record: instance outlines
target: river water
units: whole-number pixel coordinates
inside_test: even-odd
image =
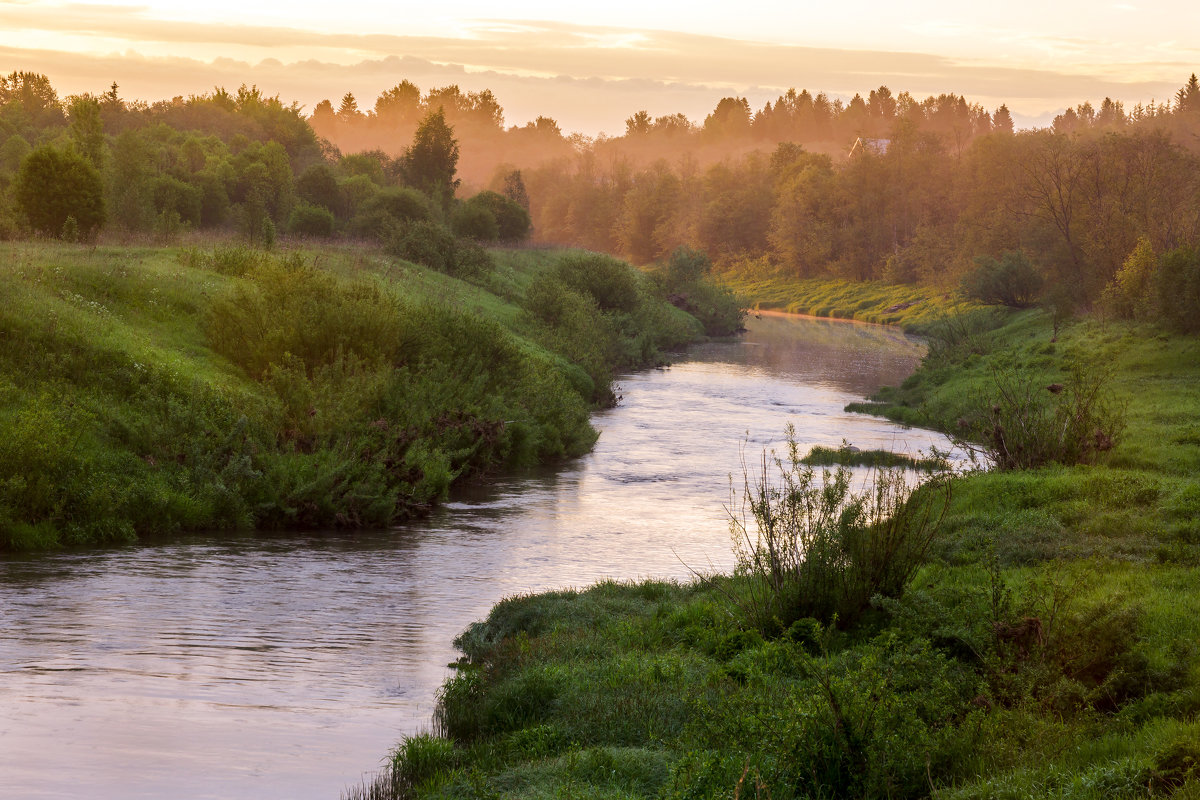
[[[403,734],[427,728],[456,634],[505,596],[614,578],[687,578],[693,570],[729,569],[733,562],[726,517],[731,477],[740,484],[743,460],[753,467],[767,448],[778,447],[790,421],[802,446],[851,444],[910,452],[948,446],[941,436],[842,411],[845,404],[910,374],[922,347],[892,328],[764,314],[739,342],[704,345],[670,368],[624,377],[619,407],[594,416],[601,435],[593,454],[557,468],[510,476],[460,495],[423,522],[381,532],[200,536],[147,545],[0,558],[0,798],[333,798],[373,769]]]

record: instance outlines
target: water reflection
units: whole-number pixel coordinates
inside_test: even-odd
[[[707,345],[676,366],[622,379],[622,406],[595,417],[602,432],[594,454],[560,468],[506,477],[458,496],[427,521],[395,530],[354,534],[202,536],[160,545],[0,559],[0,797],[334,797],[405,733],[426,726],[458,632],[503,596],[613,577],[688,577],[690,569],[726,569],[732,562],[723,506],[743,454],[778,445],[785,423],[792,422],[802,443],[835,445],[846,439],[864,448],[925,449],[940,438],[841,410],[844,405],[881,384],[899,382],[913,369],[920,346],[894,331],[879,327],[765,316],[752,322],[745,342]]]

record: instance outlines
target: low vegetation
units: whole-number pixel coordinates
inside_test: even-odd
[[[1112,798],[1200,796],[1200,531],[1199,342],[1143,323],[1093,319],[1058,325],[1045,310],[996,311],[976,309],[926,329],[937,336],[921,369],[902,386],[881,392],[869,408],[903,421],[939,427],[975,444],[988,459],[1004,452],[972,418],[1007,429],[1021,421],[1066,423],[1066,433],[1037,458],[956,477],[949,492],[930,483],[902,504],[886,477],[863,497],[854,497],[839,470],[819,476],[792,451],[747,485],[747,504],[734,529],[742,544],[739,571],[686,584],[643,582],[509,598],[459,638],[464,657],[442,691],[434,732],[405,739],[376,783],[349,792],[349,797],[763,797]],[[841,460],[854,454],[829,451],[811,460]],[[886,576],[871,564],[897,565]]]
[[[27,242],[4,245],[0,281],[0,422],[7,434],[0,443],[0,549],[28,549],[70,544],[127,542],[143,536],[212,528],[380,526],[419,513],[443,497],[452,484],[503,467],[547,462],[582,454],[595,442],[588,415],[594,406],[612,402],[610,383],[617,370],[659,363],[664,354],[703,335],[701,322],[658,298],[657,286],[627,265],[604,256],[525,251],[472,251],[484,267],[469,273],[473,283],[368,249],[329,247],[268,251],[231,243],[185,248],[99,247]],[[598,263],[623,292],[620,307],[606,305],[592,277]],[[549,317],[533,299],[547,280],[570,315]],[[456,252],[473,246],[451,239]]]

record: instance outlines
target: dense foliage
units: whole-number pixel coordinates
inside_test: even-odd
[[[680,347],[701,334],[699,322],[644,291],[642,274],[603,255],[610,279],[634,287],[633,306],[617,315],[599,311],[579,294],[563,289],[584,311],[569,317],[535,316],[522,311],[542,279],[571,280],[586,255],[492,254],[450,239],[459,272],[473,259],[485,259],[487,271],[467,270],[494,292],[425,268],[351,248],[277,252],[227,245],[210,249],[80,248],[63,245],[5,245],[0,278],[0,494],[0,549],[32,549],[67,544],[123,542],[147,535],[211,528],[380,526],[424,511],[455,483],[503,467],[543,463],[584,453],[596,439],[587,414],[596,402],[611,402],[614,371],[659,363],[663,349]]]

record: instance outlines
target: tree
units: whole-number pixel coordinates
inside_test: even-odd
[[[104,146],[105,142],[104,138],[100,104],[96,99],[88,96],[81,96],[72,99],[69,108],[70,123],[69,132],[75,148],[92,166],[100,170],[103,166]]]
[[[1014,129],[1014,124],[1009,110],[1005,104],[1001,104],[996,110],[993,116],[993,127],[997,132],[1008,133],[1012,133]]]
[[[331,212],[338,214],[343,212],[345,204],[341,190],[330,168],[324,162],[312,165],[305,170],[296,181],[296,192],[301,200],[313,206],[322,207]]]
[[[381,122],[391,125],[402,123],[415,122],[419,114],[421,101],[419,88],[408,80],[404,80],[393,88],[385,91],[377,98],[374,108],[375,117]]]
[[[351,123],[358,121],[362,116],[355,98],[352,93],[347,92],[342,99],[337,112],[337,117],[344,122]]]
[[[446,209],[460,183],[455,177],[459,155],[459,145],[453,134],[453,129],[446,123],[444,111],[440,106],[436,111],[429,113],[417,128],[412,144],[406,151],[402,159],[403,172],[407,182],[425,193]]]
[[[516,203],[526,210],[527,213],[530,209],[530,201],[522,176],[520,169],[508,172],[504,178],[502,193],[503,196]]]
[[[69,218],[74,218],[76,229],[84,236],[90,236],[105,220],[103,188],[99,172],[80,155],[72,150],[60,150],[48,145],[33,150],[23,162],[15,183],[14,193],[18,206],[27,219],[31,227],[42,233],[53,236],[61,235]]]
[[[642,110],[637,112],[631,117],[626,120],[626,136],[634,136],[645,135],[651,130],[652,120],[648,111]]]

